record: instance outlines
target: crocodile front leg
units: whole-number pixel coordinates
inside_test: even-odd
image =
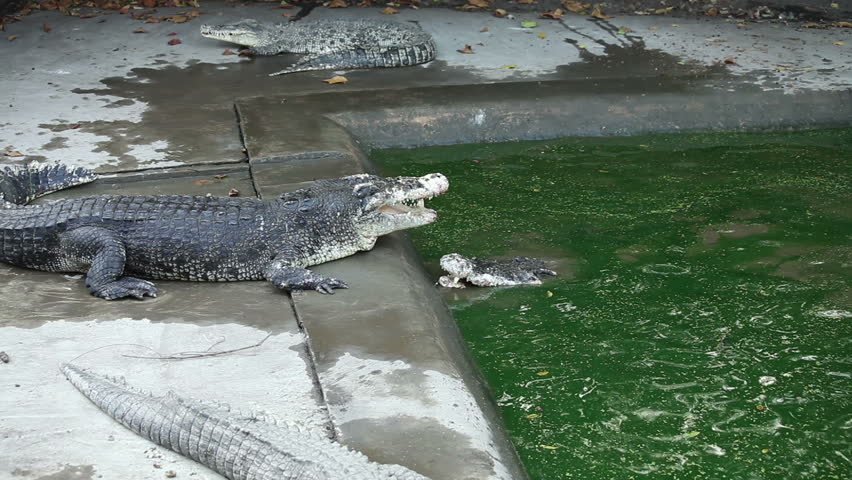
[[[349,287],[346,283],[338,279],[319,275],[305,268],[288,265],[287,257],[276,257],[267,268],[265,272],[265,278],[274,285],[279,288],[290,290],[315,290],[324,294],[334,294],[333,290],[340,288],[345,289]]]
[[[130,297],[141,299],[146,295],[156,297],[157,290],[153,283],[133,277],[123,275],[126,257],[124,244],[117,234],[107,229],[95,227],[81,227],[62,234],[61,239],[62,248],[69,263],[80,263],[89,265],[86,275],[86,285],[93,295],[108,300],[112,300]]]

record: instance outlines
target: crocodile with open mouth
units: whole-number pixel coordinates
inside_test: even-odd
[[[283,70],[270,75],[277,75],[314,70],[412,66],[428,62],[435,58],[436,48],[432,37],[415,24],[380,20],[356,19],[351,20],[335,19],[307,20],[283,23],[263,23],[250,18],[229,24],[201,26],[201,36],[216,39],[247,47],[252,55],[275,55],[281,53],[306,54],[299,61]]]
[[[93,295],[109,300],[131,297],[157,296],[154,284],[141,278],[196,281],[266,280],[285,290],[315,290],[328,295],[338,288],[349,288],[343,281],[317,274],[305,268],[372,249],[378,237],[396,231],[430,224],[438,218],[435,211],[425,207],[423,201],[446,192],[449,182],[440,172],[418,177],[387,178],[366,174],[317,181],[310,186],[269,199],[181,195],[100,195],[27,206],[22,204],[48,192],[95,180],[92,172],[58,166],[0,170],[0,261],[19,266],[53,272],[85,272],[87,285]]]

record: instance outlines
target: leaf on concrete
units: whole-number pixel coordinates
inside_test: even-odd
[[[326,79],[322,80],[324,82],[328,84],[343,84],[348,82],[348,81],[347,77],[339,75]]]
[[[144,28],[140,27],[136,29],[131,33],[139,34],[143,33],[147,33],[147,32]]]
[[[468,44],[467,43],[463,49],[457,49],[457,52],[464,54],[472,54],[476,53],[473,50],[471,45]]]
[[[724,63],[727,64],[736,64],[735,58],[733,57],[728,57],[724,59]]]
[[[555,19],[556,20],[561,19],[564,14],[564,10],[557,8],[553,10],[546,11],[540,14],[540,17],[543,18]]]
[[[344,0],[333,0],[327,3],[324,5],[328,8],[348,8],[349,4]]]
[[[45,33],[49,33],[52,29],[52,28],[48,23],[47,25],[46,23],[42,25],[42,29]]]
[[[838,21],[833,24],[833,26],[837,27],[848,28],[852,28],[852,22],[846,21]]]
[[[517,65],[515,64],[505,64],[507,65],[503,65],[503,68],[509,69],[513,69],[517,68]]]
[[[600,19],[609,19],[614,17],[607,15],[606,14],[602,12],[601,7],[600,5],[595,5],[595,6],[590,14],[590,16]]]
[[[223,51],[222,55],[237,55],[235,54],[237,53],[230,49],[225,49],[227,50]]]
[[[488,27],[483,27],[480,31],[480,33],[484,33],[489,31]]]
[[[495,9],[494,13],[493,13],[495,17],[502,18],[507,16],[508,14],[508,12],[504,9],[497,8],[499,9]]]
[[[13,41],[19,36],[17,35],[9,35],[8,37],[7,35],[7,40],[9,41]]]
[[[490,7],[490,2],[487,0],[468,0],[468,2],[464,5],[462,7],[463,10],[472,10],[485,9]]]
[[[167,36],[174,36],[178,35],[177,32],[171,32],[166,35]]]
[[[130,5],[125,5],[119,9],[119,14],[126,14],[130,11],[131,7]]]
[[[295,14],[291,12],[282,12],[282,16],[286,17],[288,18],[293,17],[297,14]]]
[[[142,5],[146,8],[154,8],[156,5],[156,0],[142,0]]]
[[[658,15],[662,15],[668,13],[674,9],[674,7],[665,7],[667,8],[662,8],[654,10],[653,14]]]
[[[214,178],[218,180],[221,180],[229,176],[226,174],[218,174],[213,176],[215,177]]]
[[[570,11],[574,13],[581,14],[586,14],[587,10],[592,7],[590,3],[581,2],[574,0],[562,0],[561,5]]]
[[[544,32],[540,32],[539,34],[538,32],[538,37],[539,37],[543,39],[547,37],[547,36]]]
[[[834,44],[835,45],[841,46],[845,44],[844,43],[843,41],[835,41]]]
[[[183,42],[179,39],[176,38],[169,40],[167,43],[172,46],[177,45],[182,43]]]
[[[24,154],[16,150],[6,150],[4,153],[5,156],[10,157],[21,157],[25,156]]]
[[[189,20],[189,17],[188,17],[184,15],[177,15],[175,16],[165,17],[165,20],[170,21],[174,23],[184,23]]]
[[[660,27],[658,26],[649,26],[648,29],[651,30],[659,30]]]
[[[380,12],[387,15],[393,14],[397,14],[398,13],[398,9],[391,7],[387,7]]]
[[[719,14],[719,10],[715,8],[710,8],[704,12],[706,16],[716,16]]]
[[[146,19],[144,23],[160,23],[161,20],[157,17],[151,17],[147,19]]]
[[[520,22],[521,27],[526,28],[534,28],[538,26],[537,22],[533,20],[524,20]]]
[[[236,197],[240,195],[240,191],[239,190],[235,188],[231,188],[228,193],[228,196],[231,197]]]
[[[201,179],[193,182],[193,184],[198,185],[208,185],[216,183],[212,180],[206,179]]]

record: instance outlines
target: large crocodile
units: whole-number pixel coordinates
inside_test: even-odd
[[[48,192],[94,179],[90,172],[57,166],[43,169],[0,170],[0,194],[7,200],[0,212],[0,261],[35,269],[56,272],[86,272],[86,284],[93,295],[109,300],[127,297],[156,296],[157,289],[151,282],[138,278],[202,281],[267,280],[281,289],[310,289],[329,294],[336,288],[348,288],[343,281],[314,273],[305,268],[371,249],[380,235],[432,223],[438,215],[424,206],[424,200],[443,193],[449,187],[446,177],[438,173],[417,177],[386,178],[365,174],[317,181],[311,186],[270,199],[177,195],[144,196],[136,195],[103,195],[64,200],[44,205],[21,206],[28,200]]]
[[[246,19],[230,24],[201,26],[201,36],[225,41],[247,47],[249,52],[256,55],[275,55],[281,53],[307,54],[293,65],[272,75],[276,75],[313,70],[409,66],[429,62],[435,58],[436,46],[431,36],[416,25],[383,20],[307,20],[296,22],[265,24],[252,19]]]
[[[370,461],[366,456],[333,441],[317,432],[275,420],[266,415],[235,411],[226,406],[207,401],[198,401],[182,398],[170,391],[164,396],[155,396],[127,386],[123,380],[102,376],[66,363],[61,369],[74,386],[103,411],[135,433],[151,441],[194,460],[233,480],[428,480],[428,478],[399,465],[378,464]]]

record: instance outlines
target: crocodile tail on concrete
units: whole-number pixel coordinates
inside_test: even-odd
[[[433,40],[429,39],[422,43],[397,47],[391,47],[384,50],[376,50],[360,49],[308,56],[287,68],[269,75],[273,76],[306,71],[329,69],[352,69],[412,66],[428,62],[434,59],[436,55],[436,48]]]
[[[94,173],[83,168],[70,168],[64,165],[57,163],[50,165],[32,165],[25,167],[0,167],[0,208],[4,207],[8,208],[15,205],[23,205],[43,195],[70,187],[91,182],[97,178]]]
[[[292,480],[301,479],[324,480],[430,480],[400,465],[385,465],[372,462],[363,454],[349,449],[323,436],[283,423],[268,423],[260,416],[249,413],[233,411],[222,405],[182,398],[170,392],[164,396],[156,396],[128,387],[123,380],[102,376],[69,364],[63,364],[61,370],[74,386],[103,411],[138,435],[205,465],[231,480]]]

